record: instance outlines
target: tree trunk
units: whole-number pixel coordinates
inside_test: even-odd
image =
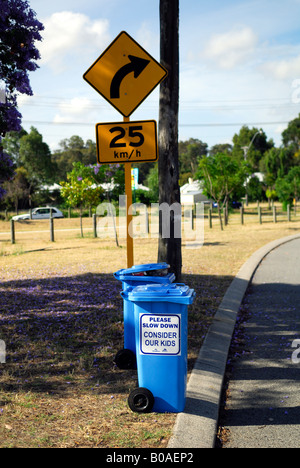
[[[179,173],[178,148],[178,118],[179,96],[179,0],[160,0],[160,43],[161,63],[168,71],[168,76],[160,85],[159,130],[159,159],[158,163],[159,173],[159,205],[166,204],[170,207],[175,203],[180,204]],[[168,215],[170,219],[166,220],[160,216],[160,230],[158,252],[158,261],[170,264],[170,271],[174,273],[176,277],[176,281],[180,281],[181,277],[182,258],[181,249],[181,237],[178,236],[178,226],[174,225],[182,220],[175,216],[175,212],[171,210]],[[163,237],[162,223],[170,223],[170,235],[166,238]]]
[[[229,215],[229,202],[227,197],[226,200],[226,201],[224,205],[224,225],[226,226],[228,225]]]

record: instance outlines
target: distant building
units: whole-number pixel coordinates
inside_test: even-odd
[[[260,183],[263,183],[264,181],[264,174],[260,172],[257,172],[253,173],[249,178],[248,176],[247,182],[248,184],[250,180],[255,177],[259,180]]]
[[[51,193],[58,190],[60,191],[61,190],[61,186],[55,183],[52,185],[45,185],[41,186],[41,190],[46,190],[44,191],[48,190]]]
[[[194,179],[189,179],[189,182],[180,188],[181,196],[181,203],[184,204],[189,204],[193,205],[193,204],[202,202],[206,203],[210,203],[212,201],[206,197],[203,193],[203,189],[201,187],[201,182],[197,180],[197,181],[192,180]]]

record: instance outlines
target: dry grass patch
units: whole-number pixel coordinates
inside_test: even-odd
[[[170,414],[139,415],[131,412],[127,405],[128,394],[137,384],[137,371],[120,371],[113,363],[114,354],[123,347],[123,303],[119,293],[122,285],[113,278],[113,272],[126,266],[126,247],[124,243],[118,249],[113,240],[94,239],[90,236],[82,239],[73,231],[62,231],[54,244],[47,237],[39,236],[40,225],[34,222],[30,230],[12,246],[7,239],[0,238],[0,339],[6,340],[7,362],[0,365],[0,447],[112,447],[165,447],[171,434],[176,415]],[[205,225],[205,245],[196,251],[183,248],[183,281],[196,290],[197,298],[189,310],[189,371],[191,371],[206,332],[227,288],[240,267],[254,251],[272,240],[300,232],[300,221],[258,224],[251,223],[240,226],[238,215],[231,217],[230,225],[222,232],[216,222],[211,230]],[[135,239],[134,244],[135,264],[156,262],[157,239]],[[61,220],[61,228],[68,227],[79,220]],[[0,232],[9,231],[9,223],[0,222]]]

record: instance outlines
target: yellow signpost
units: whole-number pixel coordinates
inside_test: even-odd
[[[114,107],[124,116],[123,123],[101,123],[96,125],[98,163],[102,164],[125,163],[125,192],[127,200],[127,268],[132,267],[134,263],[133,250],[133,238],[128,227],[132,225],[132,216],[129,212],[129,208],[132,204],[131,169],[131,163],[153,161],[158,160],[157,135],[157,126],[155,121],[146,121],[130,122],[129,117],[155,88],[167,75],[167,70],[141,47],[135,40],[123,30],[87,71],[82,77]]]

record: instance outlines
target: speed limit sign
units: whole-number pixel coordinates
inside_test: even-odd
[[[97,150],[98,164],[126,163],[149,162],[158,160],[157,129],[157,124],[153,119],[148,121],[140,121],[105,123],[96,124]]]

